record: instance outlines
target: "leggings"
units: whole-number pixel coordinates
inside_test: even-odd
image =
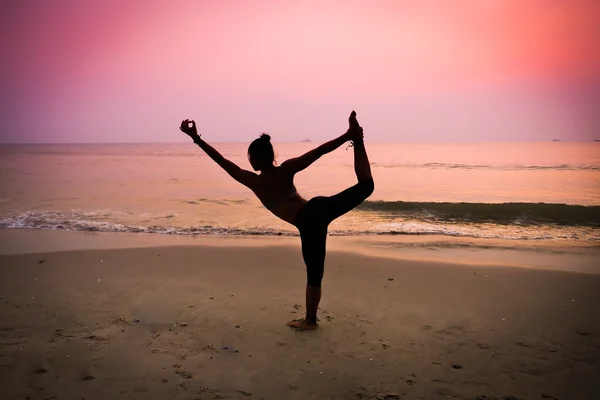
[[[324,272],[324,265],[326,250],[326,242],[328,226],[332,221],[356,207],[372,194],[374,187],[373,179],[360,181],[355,185],[335,195],[328,197],[321,196],[315,197],[308,201],[298,213],[294,222],[300,233],[303,257],[307,270],[307,282],[309,286],[320,287]]]

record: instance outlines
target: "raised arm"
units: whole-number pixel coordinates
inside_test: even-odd
[[[350,139],[346,133],[337,138],[327,142],[317,147],[298,157],[289,159],[285,161],[280,166],[292,173],[296,173],[303,170],[319,159],[322,156],[333,151]]]
[[[255,185],[258,176],[253,172],[242,169],[234,163],[222,156],[217,150],[201,139],[196,130],[195,121],[183,120],[180,129],[194,140],[194,141],[207,155],[227,172],[235,180],[252,189]],[[188,126],[191,122],[192,127]]]
[[[349,121],[350,126],[347,132],[337,138],[327,142],[308,152],[301,156],[295,158],[289,159],[282,163],[281,167],[294,174],[305,169],[322,156],[333,151],[349,140],[352,140],[362,135],[362,128],[357,124],[355,111],[352,111]]]

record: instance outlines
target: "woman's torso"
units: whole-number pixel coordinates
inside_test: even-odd
[[[294,175],[285,171],[280,167],[276,167],[267,173],[262,173],[258,178],[256,186],[253,190],[263,205],[276,216],[292,224],[293,224],[299,210],[303,208],[307,201],[299,195],[293,182]]]

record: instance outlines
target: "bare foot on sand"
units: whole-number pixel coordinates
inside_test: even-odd
[[[318,327],[318,323],[310,322],[303,318],[302,319],[298,319],[290,321],[286,324],[290,327],[297,330],[316,330]]]

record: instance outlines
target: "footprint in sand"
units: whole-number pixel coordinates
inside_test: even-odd
[[[178,369],[175,372],[176,374],[181,376],[181,377],[186,379],[190,379],[194,376],[189,372],[184,370]]]

